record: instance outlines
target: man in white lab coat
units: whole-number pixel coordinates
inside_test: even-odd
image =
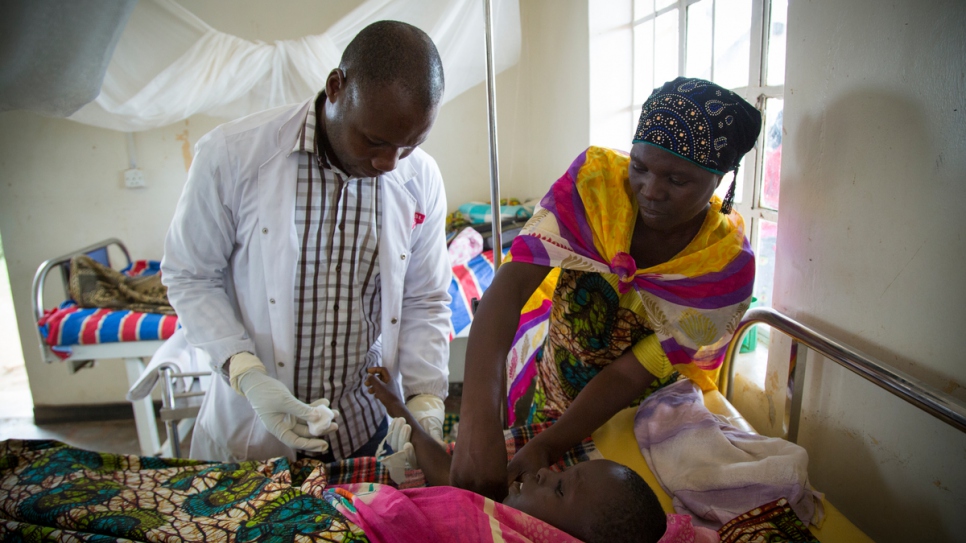
[[[444,237],[446,202],[441,176],[434,160],[419,148],[433,126],[444,85],[441,61],[433,43],[424,32],[404,23],[381,21],[363,29],[349,45],[318,96],[297,105],[273,109],[219,126],[201,139],[165,243],[162,277],[190,344],[210,355],[215,376],[202,404],[191,443],[192,458],[231,461],[307,454],[327,460],[373,454],[386,428],[386,411],[362,387],[367,367],[385,365],[425,428],[440,438],[447,383],[450,272]]]

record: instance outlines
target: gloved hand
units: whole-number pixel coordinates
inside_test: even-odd
[[[392,418],[386,436],[379,445],[376,454],[377,459],[389,468],[390,478],[399,485],[404,482],[406,469],[418,469],[414,447],[410,441],[411,433],[411,427],[406,423],[405,418]],[[394,452],[387,455],[386,444]]]
[[[315,437],[336,431],[339,426],[331,421],[339,414],[337,410],[328,409],[328,400],[321,399],[309,405],[296,399],[288,389],[278,380],[268,376],[263,364],[253,353],[241,352],[231,357],[229,367],[230,384],[234,390],[248,399],[256,414],[267,429],[287,446],[297,449],[316,452],[325,452],[330,448],[326,441]]]
[[[443,437],[444,403],[442,399],[432,394],[418,394],[410,399],[405,405],[422,427],[438,442],[443,443]]]

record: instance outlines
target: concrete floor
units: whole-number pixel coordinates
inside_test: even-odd
[[[134,420],[73,423],[38,426],[33,424],[33,418],[28,418],[8,418],[0,419],[0,440],[17,439],[51,439],[63,442],[82,449],[120,454],[139,454],[140,450]]]
[[[133,419],[113,421],[55,424],[40,426],[35,425],[32,414],[33,405],[22,360],[19,364],[0,364],[0,441],[11,439],[55,439],[83,449],[121,454],[138,454],[140,450],[138,443],[136,428]]]

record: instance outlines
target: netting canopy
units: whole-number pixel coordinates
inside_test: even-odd
[[[363,27],[377,20],[391,19],[410,23],[426,31],[434,41],[442,57],[446,80],[444,102],[485,80],[484,17],[482,0],[368,0],[320,34],[269,43],[249,41],[214,29],[173,0],[143,0],[131,9],[132,2],[108,11],[97,0],[56,1],[57,9],[44,9],[48,2],[17,2],[18,20],[1,24],[0,29],[31,22],[36,26],[56,27],[59,34],[37,28],[0,38],[0,58],[24,68],[18,73],[9,72],[0,78],[0,110],[26,109],[120,131],[140,131],[164,126],[200,113],[227,119],[306,99],[321,90],[328,72],[337,66],[342,50]],[[518,62],[520,51],[520,24],[518,0],[494,0],[493,40],[496,45],[495,68],[500,72]],[[64,66],[81,66],[72,77]]]

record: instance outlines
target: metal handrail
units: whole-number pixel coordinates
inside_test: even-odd
[[[191,386],[187,387],[182,393],[175,390],[175,379],[187,377],[192,378],[192,386],[197,383],[198,378],[209,375],[211,372],[179,372],[177,366],[169,362],[164,362],[157,367],[163,385],[161,389],[162,397],[162,416],[165,426],[168,440],[172,449],[172,455],[176,458],[181,458],[181,450],[180,446],[181,438],[178,426],[178,419],[195,417],[200,409],[200,404],[186,404],[178,405],[178,400],[204,396],[205,392],[201,390],[193,390]]]
[[[793,348],[800,346],[812,349],[827,358],[956,428],[961,431],[966,431],[966,404],[948,394],[888,365],[873,357],[810,328],[769,307],[749,309],[728,346],[725,358],[727,372],[726,397],[731,402],[735,370],[734,358],[739,348],[744,332],[754,324],[765,324],[789,336],[793,341]],[[789,427],[789,440],[794,441],[796,437],[804,384],[805,355],[800,349],[797,360],[792,397],[792,412]]]
[[[32,288],[32,301],[35,324],[43,317],[44,311],[43,289],[48,273],[54,268],[60,266],[69,261],[75,256],[87,254],[97,250],[115,245],[121,250],[125,257],[128,265],[132,262],[130,255],[125,245],[118,238],[109,238],[99,242],[61,256],[49,259],[43,262],[38,268],[33,279]],[[37,327],[37,332],[40,345],[41,353],[45,361],[51,362],[44,340]],[[64,291],[68,290],[67,284]]]
[[[64,255],[44,261],[38,268],[33,280],[32,288],[35,319],[38,320],[43,316],[43,300],[42,295],[43,285],[49,271],[55,267],[69,261],[75,256],[87,254],[94,251],[114,245],[118,246],[125,256],[128,265],[131,263],[131,257],[125,245],[118,238],[109,238],[102,241]]]

